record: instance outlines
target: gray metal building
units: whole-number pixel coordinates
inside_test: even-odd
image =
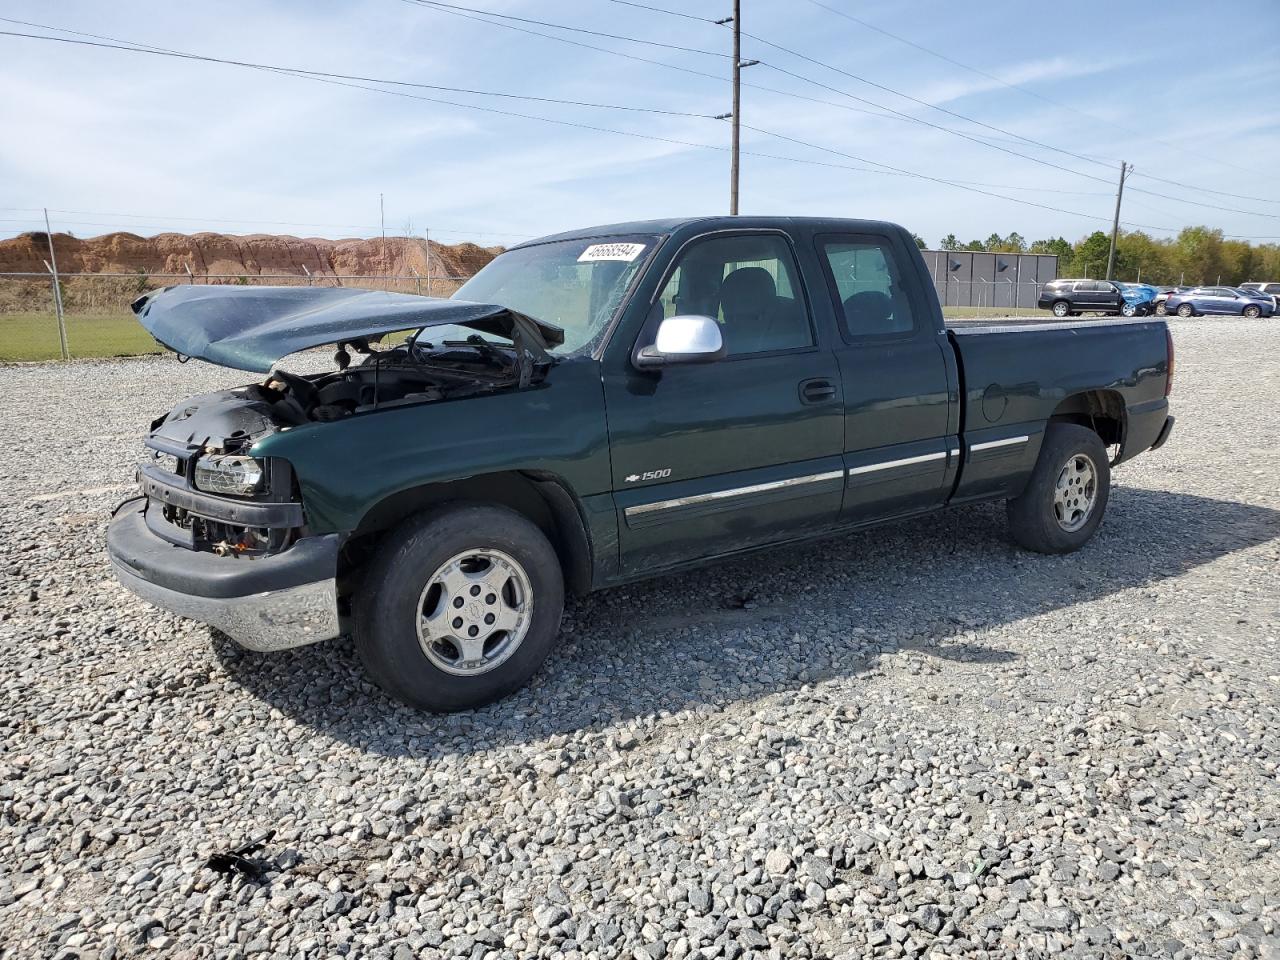
[[[944,306],[987,307],[1019,309],[1035,308],[1040,286],[1057,278],[1058,256],[1052,255],[923,250],[922,255],[932,277],[939,300]]]

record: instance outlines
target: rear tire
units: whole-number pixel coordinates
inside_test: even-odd
[[[1070,315],[1070,306],[1067,301],[1059,300],[1052,304],[1051,309],[1055,317],[1064,318]]]
[[[1109,500],[1110,470],[1106,448],[1098,434],[1086,427],[1070,423],[1050,422],[1037,462],[1027,486],[1020,496],[1007,502],[1007,513],[1010,532],[1014,540],[1024,548],[1040,553],[1059,554],[1077,551],[1091,539],[1102,520]]]
[[[356,648],[371,678],[392,695],[418,708],[442,713],[470,709],[498,700],[524,685],[546,658],[559,630],[563,606],[563,576],[556,553],[542,532],[525,517],[505,507],[456,503],[411,518],[386,537],[352,604]]]
[[[1243,316],[1250,319],[1255,319],[1259,317],[1261,313],[1261,308],[1256,305],[1247,305],[1243,311]]]
[[[1177,309],[1177,315],[1182,318],[1191,318],[1194,314],[1194,309],[1189,303],[1183,303]]]

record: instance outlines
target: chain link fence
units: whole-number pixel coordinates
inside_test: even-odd
[[[138,323],[129,308],[133,300],[150,290],[178,284],[324,286],[341,286],[440,297],[450,297],[469,277],[414,275],[383,276],[318,274],[231,275],[227,274],[128,273],[59,274],[56,284],[51,273],[0,273],[0,361],[31,361],[138,355],[163,351]]]
[[[1042,284],[1034,280],[1027,281],[999,280],[992,281],[978,280],[951,280],[934,284],[937,295],[946,312],[953,314],[971,313],[978,315],[1020,314],[1034,311]]]

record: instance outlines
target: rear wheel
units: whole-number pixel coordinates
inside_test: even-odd
[[[1250,304],[1243,309],[1243,316],[1252,319],[1258,318],[1261,314],[1261,309],[1259,306]]]
[[[522,686],[544,661],[558,633],[563,604],[563,578],[555,551],[537,526],[512,510],[491,505],[454,505],[414,517],[390,534],[365,578],[353,606],[355,646],[371,677],[388,692],[414,706],[433,711],[453,711],[473,708],[497,700]]]
[[[1188,318],[1194,315],[1194,310],[1190,303],[1182,303],[1177,309],[1177,315],[1182,318]]]
[[[1070,315],[1070,304],[1066,301],[1060,300],[1053,303],[1051,308],[1055,317],[1064,318]]]
[[[1066,553],[1079,549],[1092,537],[1103,517],[1109,499],[1110,471],[1106,448],[1098,434],[1086,427],[1070,423],[1050,423],[1031,479],[1021,495],[1006,504],[1011,536],[1023,547],[1040,553]]]

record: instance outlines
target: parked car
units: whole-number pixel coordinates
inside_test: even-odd
[[[447,300],[349,288],[178,286],[147,294],[133,305],[142,326],[178,354],[262,375],[255,383],[186,400],[152,422],[138,496],[116,510],[106,542],[121,583],[156,606],[212,624],[249,649],[278,650],[351,632],[368,673],[394,695],[425,709],[471,708],[511,693],[530,678],[556,641],[565,590],[584,593],[741,554],[977,501],[1006,501],[1010,535],[1025,548],[1052,554],[1077,550],[1093,537],[1107,506],[1112,468],[1167,440],[1174,347],[1165,322],[946,327],[927,268],[908,230],[880,221],[716,216],[593,227],[529,242],[502,253]],[[336,370],[307,374],[289,372],[288,354],[336,343]],[[382,336],[415,330],[399,345],[378,349]]]
[[[1124,303],[1121,309],[1121,314],[1127,317],[1148,315],[1154,311],[1154,301],[1159,291],[1156,287],[1148,284],[1118,282],[1118,286],[1124,299]]]
[[[1280,282],[1248,282],[1240,285],[1241,291],[1256,291],[1270,297],[1277,312],[1280,312]]]
[[[1165,304],[1166,311],[1184,318],[1203,315],[1234,315],[1255,318],[1260,316],[1271,317],[1275,311],[1275,303],[1269,296],[1253,291],[1247,292],[1231,287],[1207,286],[1194,288],[1186,292],[1170,296]]]
[[[1161,287],[1153,301],[1154,313],[1159,316],[1163,316],[1167,314],[1166,304],[1169,297],[1175,294],[1184,293],[1194,288],[1190,286]]]
[[[1051,310],[1056,317],[1062,318],[1081,315],[1086,312],[1117,315],[1122,313],[1126,301],[1120,287],[1113,281],[1081,279],[1058,279],[1044,285],[1038,299],[1038,308]]]

